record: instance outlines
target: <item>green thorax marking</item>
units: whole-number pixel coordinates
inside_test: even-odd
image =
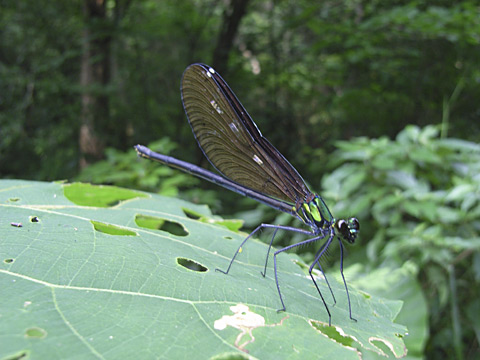
[[[305,224],[319,228],[326,229],[332,226],[335,220],[327,206],[323,200],[319,195],[312,195],[303,202],[297,202],[294,208],[295,211],[300,218]]]

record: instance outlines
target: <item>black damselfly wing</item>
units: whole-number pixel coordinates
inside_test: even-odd
[[[211,164],[224,176],[241,185],[271,197],[293,204],[304,201],[311,193],[304,181],[292,165],[281,154],[261,133],[247,112],[226,83],[211,67],[203,64],[192,64],[184,71],[181,88],[183,105],[195,137],[200,147]]]

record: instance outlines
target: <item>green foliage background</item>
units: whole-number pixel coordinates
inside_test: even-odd
[[[479,356],[480,330],[478,291],[480,279],[479,153],[480,123],[480,7],[477,1],[281,1],[256,1],[250,1],[229,55],[227,71],[221,72],[268,139],[276,146],[327,201],[336,217],[356,215],[361,221],[361,235],[357,246],[349,248],[348,263],[360,265],[351,278],[361,288],[362,280],[383,269],[407,269],[422,290],[428,308],[411,306],[414,318],[427,320],[408,355],[413,357],[472,358]],[[97,31],[112,37],[111,81],[106,85],[87,90],[109,98],[109,117],[98,119],[96,129],[106,147],[104,160],[79,171],[79,137],[82,87],[79,82],[82,53],[83,1],[25,1],[3,0],[0,5],[0,173],[1,177],[43,180],[74,179],[141,189],[209,204],[215,212],[245,219],[246,230],[264,222],[291,224],[291,218],[176,171],[144,161],[137,161],[131,146],[140,143],[190,162],[208,166],[194,140],[182,109],[179,92],[180,77],[186,65],[197,61],[211,63],[227,2],[186,0],[155,0],[107,1],[107,9],[112,13],[123,4],[130,5],[119,23],[100,24]],[[293,236],[279,237],[276,247],[299,240]],[[308,262],[314,249],[305,248],[298,253]],[[379,286],[380,295],[389,292]],[[332,250],[331,262],[338,257]]]

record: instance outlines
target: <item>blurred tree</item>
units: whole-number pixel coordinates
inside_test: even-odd
[[[86,157],[90,156],[95,160],[101,159],[103,155],[103,148],[102,141],[95,132],[95,123],[102,119],[109,119],[109,101],[108,97],[101,89],[98,94],[94,94],[92,90],[96,88],[100,89],[109,85],[110,77],[110,52],[112,37],[112,33],[107,28],[107,24],[106,1],[86,0],[84,2],[85,26],[82,36],[82,52],[80,82],[83,89],[81,100],[81,123],[79,135],[80,157],[80,167],[84,168],[89,162]]]
[[[60,179],[77,173],[78,115],[80,110],[78,88],[80,47],[81,15],[81,5],[80,1],[64,2],[52,2],[47,0],[31,1],[13,1],[5,0],[0,3],[0,105],[0,177],[11,177],[45,179]]]
[[[223,15],[223,20],[220,29],[216,46],[213,53],[212,65],[219,73],[224,74],[227,72],[227,68],[228,57],[238,30],[242,18],[245,14],[249,0],[232,0],[227,8],[225,8]]]
[[[81,157],[78,140],[93,121],[94,143],[123,150],[137,142],[148,143],[166,135],[179,142],[176,156],[198,163],[201,156],[186,124],[179,97],[179,85],[182,72],[189,63],[199,61],[215,65],[226,79],[265,134],[308,179],[320,179],[326,154],[333,149],[333,141],[358,135],[394,135],[408,123],[421,125],[444,121],[444,134],[478,141],[480,131],[478,98],[480,94],[479,78],[480,10],[475,1],[443,2],[427,0],[404,2],[325,1],[321,2],[280,0],[274,1],[248,1],[145,0],[91,1],[79,0],[59,4],[44,0],[21,2],[6,0],[1,3],[0,88],[2,99],[0,111],[1,141],[0,175],[44,179],[68,177],[76,173]]]

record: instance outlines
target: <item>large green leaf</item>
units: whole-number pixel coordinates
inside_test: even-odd
[[[306,267],[295,255],[281,254],[278,259],[280,285],[287,309],[286,313],[276,313],[280,305],[270,262],[266,278],[261,277],[267,246],[255,239],[246,244],[227,276],[214,270],[218,267],[224,269],[245,235],[199,219],[213,218],[207,208],[171,198],[112,187],[97,187],[89,185],[16,181],[0,181],[1,220],[0,225],[0,359],[27,356],[35,359],[96,358],[114,359],[125,358],[195,358],[200,359],[250,356],[259,359],[299,358],[359,359],[359,350],[376,352],[391,351],[397,358],[406,354],[403,338],[406,328],[393,322],[401,307],[401,302],[378,298],[351,288],[350,293],[353,313],[358,322],[350,321],[343,284],[331,279],[330,283],[337,298],[337,306],[331,307],[333,327],[328,327],[328,317],[311,281],[304,271]],[[319,283],[328,303],[332,302],[327,288],[320,279]],[[386,346],[376,347],[382,341]]]
[[[425,297],[422,292],[420,284],[417,279],[418,269],[417,265],[412,261],[407,261],[400,266],[392,260],[390,263],[384,263],[381,267],[369,272],[363,264],[355,264],[345,269],[345,275],[350,278],[350,283],[358,288],[368,292],[374,295],[382,295],[391,299],[402,299],[404,303],[397,319],[408,326],[409,336],[405,338],[405,343],[408,349],[407,360],[418,360],[423,358],[424,350],[425,345],[428,339],[429,330],[428,325],[428,309]],[[372,352],[364,353],[363,360],[374,359],[381,359],[382,357]]]

